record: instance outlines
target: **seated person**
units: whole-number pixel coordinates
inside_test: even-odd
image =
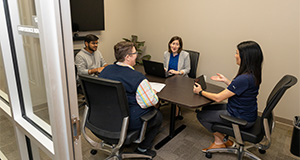
[[[165,70],[169,72],[171,74],[178,74],[183,76],[188,77],[188,73],[190,72],[190,60],[189,53],[185,51],[181,50],[183,49],[183,43],[181,38],[177,36],[173,36],[175,37],[172,37],[168,44],[168,51],[165,51],[164,54],[164,66]]]
[[[175,37],[172,37],[168,44],[168,51],[165,51],[164,54],[164,67],[166,71],[168,71],[169,74],[176,74],[181,75],[185,77],[188,77],[188,73],[190,72],[190,57],[188,52],[182,50],[183,48],[183,42],[181,38],[177,36],[173,36]],[[181,114],[180,109],[177,105],[176,110],[176,119],[181,119],[184,117],[180,116]]]
[[[260,47],[256,42],[250,41],[246,41],[239,44],[237,48],[235,56],[237,65],[239,65],[239,69],[237,74],[235,78],[231,81],[221,74],[211,77],[211,79],[217,81],[224,82],[228,87],[221,92],[217,94],[202,90],[201,86],[196,82],[193,91],[195,93],[208,98],[217,102],[220,102],[228,98],[228,104],[214,104],[202,107],[202,111],[197,113],[197,117],[201,124],[208,130],[213,133],[211,128],[214,123],[217,123],[226,125],[231,126],[231,123],[221,119],[219,116],[221,114],[228,115],[242,119],[246,120],[249,123],[243,128],[248,128],[254,125],[257,117],[257,98],[260,82],[261,84],[261,72],[262,68],[263,56],[262,51]],[[214,142],[209,147],[202,150],[205,153],[208,149],[219,148],[224,148],[233,146],[234,144],[231,140],[223,141],[225,136],[221,133],[217,132],[214,132]]]
[[[152,110],[157,109],[154,107],[158,102],[158,98],[155,90],[153,90],[149,82],[143,74],[137,71],[135,71],[133,67],[136,63],[137,53],[135,48],[132,42],[118,42],[114,47],[115,57],[117,61],[116,64],[109,65],[99,74],[99,78],[100,77],[113,80],[121,81],[124,86],[127,94],[128,99],[130,116],[128,130],[137,130],[141,129],[142,125],[142,121],[140,117],[145,114]],[[162,123],[162,115],[160,111],[158,111],[156,116],[149,121],[147,126],[147,130],[145,135],[145,139],[139,144],[135,152],[145,154],[154,157],[157,153],[153,150],[151,150],[153,140],[157,134]]]
[[[92,34],[90,34],[85,36],[85,40],[84,41],[85,47],[81,49],[81,51],[77,53],[76,57],[75,58],[75,63],[77,70],[77,74],[85,75],[89,75],[96,76],[103,70],[103,68],[107,66],[107,65],[101,53],[97,50],[98,44],[98,37]]]

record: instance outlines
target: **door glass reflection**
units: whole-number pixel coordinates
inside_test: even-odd
[[[27,72],[21,73],[21,82],[22,88],[24,87],[23,85],[29,86],[29,90],[23,89],[24,101],[25,101],[25,111],[27,116],[37,124],[43,128],[45,121],[49,126],[50,124],[48,109],[48,106],[44,76],[43,64],[42,55],[39,36],[38,34],[24,34],[20,33],[20,27],[27,27],[31,28],[38,30],[38,20],[36,11],[35,6],[35,0],[18,0],[19,8],[20,23],[21,23],[18,27],[19,34],[22,35],[22,39],[23,49],[24,53],[17,53],[19,68],[25,67]],[[30,96],[25,95],[29,94]]]

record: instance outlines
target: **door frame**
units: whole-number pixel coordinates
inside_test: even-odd
[[[69,1],[57,0],[48,1],[40,0],[35,0],[35,5],[38,18],[39,34],[43,63],[45,83],[47,94],[48,106],[51,128],[51,138],[42,133],[41,130],[32,125],[28,120],[24,119],[21,107],[22,103],[22,86],[18,85],[20,76],[14,55],[22,50],[22,37],[18,32],[17,27],[20,24],[19,19],[18,0],[3,0],[0,4],[0,14],[5,13],[4,24],[0,29],[2,30],[0,39],[3,55],[4,66],[7,78],[10,102],[11,110],[11,117],[15,127],[15,131],[22,159],[29,159],[29,155],[28,151],[32,151],[36,159],[39,159],[36,147],[44,151],[47,155],[53,159],[82,159],[81,144],[81,136],[73,142],[71,117],[79,119],[76,86],[73,49],[70,9]],[[32,144],[33,148],[28,148],[25,136],[29,138]]]

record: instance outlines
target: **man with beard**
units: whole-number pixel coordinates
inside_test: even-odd
[[[86,47],[82,48],[80,52],[79,51],[75,58],[75,63],[77,70],[77,74],[86,75],[97,76],[107,65],[101,53],[97,50],[98,44],[98,37],[92,34],[88,34],[90,35],[86,35],[84,42],[85,46]]]

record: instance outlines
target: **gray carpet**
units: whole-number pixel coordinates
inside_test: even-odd
[[[157,151],[157,155],[153,160],[199,160],[206,159],[205,154],[201,152],[201,149],[209,146],[213,142],[213,138],[212,134],[205,130],[196,119],[196,114],[193,110],[182,107],[183,120],[177,120],[176,123],[177,128],[181,124],[185,124],[187,127],[167,144]],[[300,158],[295,156],[290,153],[290,146],[293,127],[282,123],[277,123],[272,134],[272,142],[271,147],[267,150],[266,154],[260,154],[256,148],[249,150],[259,157],[264,160],[300,160]],[[17,144],[15,139],[13,126],[9,120],[4,116],[2,111],[0,109],[0,149],[9,160],[20,159],[18,151],[16,150]],[[155,145],[168,134],[169,127],[170,107],[168,106],[160,107],[164,117],[164,121],[161,129],[154,142]],[[87,143],[82,136],[82,144],[83,160],[101,160],[108,156],[105,153],[100,151],[95,155],[90,155],[91,146]],[[215,153],[211,159],[212,160],[235,160],[237,159],[236,155],[220,153]],[[34,113],[43,115],[48,119],[44,111],[48,109],[41,109]],[[127,151],[133,151],[137,145],[135,143],[125,150]],[[46,160],[51,159],[41,152],[41,159]],[[79,109],[81,116],[83,111],[83,107]]]
[[[173,139],[160,149],[156,151],[157,155],[153,160],[198,160],[207,159],[201,149],[208,147],[213,141],[213,135],[203,128],[196,118],[196,113],[191,109],[181,107],[184,120],[176,120],[176,127],[180,126],[181,124],[185,124],[187,127]],[[300,158],[295,156],[290,153],[290,146],[293,127],[291,126],[280,123],[276,123],[275,128],[272,134],[272,142],[271,146],[265,154],[260,154],[257,149],[253,148],[248,151],[250,151],[259,157],[264,160],[300,160]],[[159,109],[163,112],[164,120],[162,127],[154,142],[154,145],[164,138],[168,133],[169,128],[170,106],[164,106]],[[89,153],[91,149],[90,145],[83,139],[83,158],[86,160],[95,160],[104,159],[107,155],[100,151],[96,155],[92,155]],[[233,154],[220,153],[216,153],[212,156],[211,160],[236,160],[237,156]],[[132,145],[125,150],[129,151],[133,151],[137,145]],[[82,109],[79,110],[82,112]]]

